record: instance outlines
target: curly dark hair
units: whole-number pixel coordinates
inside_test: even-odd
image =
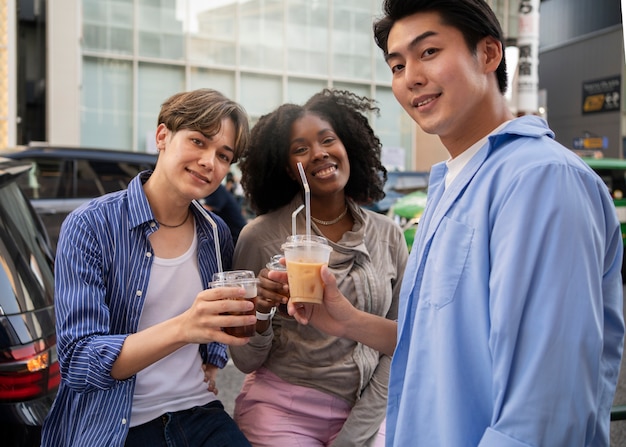
[[[288,175],[289,139],[293,123],[306,113],[314,114],[329,123],[345,147],[350,165],[350,176],[345,188],[345,195],[360,204],[368,204],[381,199],[385,196],[383,188],[387,178],[387,172],[380,159],[382,144],[369,124],[365,112],[380,112],[373,100],[344,90],[325,89],[310,98],[303,106],[294,104],[283,104],[272,112],[261,117],[252,129],[249,144],[245,149],[240,159],[239,166],[242,174],[241,183],[250,206],[256,213],[263,214],[277,209],[289,203],[297,193],[302,191],[301,184]]]

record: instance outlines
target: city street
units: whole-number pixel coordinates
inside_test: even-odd
[[[218,396],[224,405],[227,412],[232,415],[234,407],[234,401],[241,387],[245,375],[238,370],[230,360],[228,364],[223,370],[218,373],[217,384],[219,392]],[[626,420],[624,421],[615,421],[611,423],[611,430],[610,447],[619,447],[626,446]],[[615,405],[626,405],[626,361],[623,359],[618,385],[614,402]]]
[[[245,375],[236,368],[231,360],[229,360],[227,366],[222,370],[218,372],[216,382],[218,389],[218,397],[222,402],[227,412],[232,416],[234,408],[234,401],[241,388]]]

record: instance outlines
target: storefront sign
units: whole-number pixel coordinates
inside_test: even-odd
[[[590,81],[583,83],[582,100],[582,113],[586,114],[602,112],[611,112],[620,110],[621,87],[621,81],[620,76],[614,76],[612,77]]]

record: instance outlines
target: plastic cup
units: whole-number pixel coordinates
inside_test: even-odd
[[[296,235],[288,237],[282,248],[285,254],[290,294],[290,300],[296,303],[321,303],[323,299],[324,286],[320,273],[321,267],[328,264],[330,253],[332,249],[325,238],[312,235]]]
[[[269,262],[265,265],[268,270],[279,271],[286,271],[286,266],[280,263],[280,259],[285,256],[282,254],[276,254],[271,257]],[[292,319],[294,318],[288,314],[287,303],[279,303],[277,307],[278,312],[282,317]],[[281,291],[280,294],[288,298],[289,298],[289,293],[286,291]]]
[[[254,277],[254,273],[250,271],[233,271],[229,272],[221,272],[214,274],[214,280],[208,285],[212,288],[221,287],[241,287],[245,289],[245,293],[244,297],[230,298],[231,299],[241,299],[250,300],[255,303],[257,292],[257,286],[258,280]],[[243,326],[223,327],[223,331],[228,334],[237,337],[250,337],[254,336],[256,328],[256,324]],[[254,306],[250,311],[242,312],[230,312],[225,314],[234,315],[256,315]]]

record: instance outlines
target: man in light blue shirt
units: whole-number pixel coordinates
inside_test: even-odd
[[[428,202],[421,219],[403,281],[396,334],[392,325],[350,308],[335,288],[333,276],[324,270],[326,307],[292,309],[301,323],[310,323],[334,335],[352,338],[388,353],[396,345],[392,361],[388,400],[386,445],[439,447],[608,446],[611,409],[622,355],[624,331],[621,270],[623,247],[619,223],[607,186],[579,157],[554,141],[554,135],[543,120],[532,115],[514,119],[505,101],[506,75],[501,27],[484,0],[386,0],[383,9],[385,16],[374,25],[374,34],[392,72],[392,89],[397,100],[424,131],[438,135],[450,154],[449,161],[432,166]]]
[[[452,158],[431,168],[429,203],[421,221],[404,280],[398,322],[398,338],[390,380],[387,435],[390,445],[465,446],[608,446],[611,407],[620,365],[624,335],[621,270],[623,247],[618,219],[606,186],[581,159],[554,141],[554,134],[540,118],[529,116],[513,119],[503,95],[506,85],[503,37],[497,19],[484,0],[440,0],[385,2],[385,17],[375,25],[375,35],[392,73],[392,89],[399,102],[424,131],[438,135]]]

